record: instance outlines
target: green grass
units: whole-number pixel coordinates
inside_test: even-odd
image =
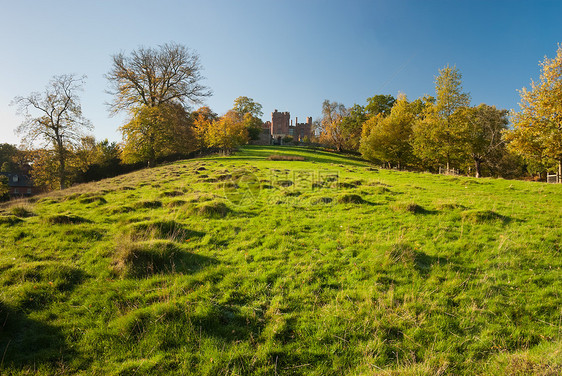
[[[0,208],[0,374],[88,374],[111,375],[155,374],[210,375],[433,375],[437,374],[496,375],[557,375],[562,373],[562,185],[446,176],[375,169],[360,160],[313,149],[253,146],[230,157],[210,157],[179,162],[39,196],[28,202],[15,202]],[[289,156],[291,160],[267,160],[270,155]]]

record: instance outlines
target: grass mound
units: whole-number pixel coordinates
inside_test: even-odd
[[[184,192],[177,190],[167,190],[169,191],[165,191],[160,194],[163,197],[175,197],[184,195]]]
[[[148,200],[146,201],[140,201],[134,204],[134,208],[139,209],[154,209],[162,207],[162,202],[158,200]]]
[[[12,226],[23,221],[22,219],[14,215],[1,215],[0,218],[0,225],[5,225]]]
[[[155,221],[144,221],[131,224],[129,230],[129,235],[134,239],[142,239],[165,238],[179,240],[196,235],[201,236],[202,234],[198,232],[189,230],[185,228],[177,222],[172,220],[157,220]]]
[[[169,273],[175,272],[176,265],[181,258],[182,252],[174,241],[166,240],[151,240],[143,242],[125,242],[117,247],[112,264],[114,272],[124,277],[146,277],[154,274]]]
[[[10,209],[10,213],[15,216],[21,218],[25,218],[30,217],[35,215],[34,213],[23,206],[15,206]]]
[[[62,214],[58,214],[60,215],[55,215],[49,216],[45,218],[46,222],[50,224],[73,224],[86,223],[90,221],[80,216],[68,214],[70,215]]]
[[[343,204],[362,204],[366,202],[360,195],[354,194],[345,194],[339,197],[338,198],[338,203]]]
[[[82,204],[88,204],[92,203],[103,204],[107,203],[106,199],[104,197],[96,195],[92,196],[87,196],[79,199],[79,202]]]
[[[494,211],[490,210],[468,210],[461,213],[462,217],[464,220],[475,224],[484,223],[492,221],[498,221],[504,223],[510,222],[510,218],[502,215]]]
[[[200,204],[195,207],[195,212],[199,215],[206,217],[213,218],[223,218],[227,216],[232,211],[224,202],[220,201],[211,201],[205,202]]]
[[[41,284],[46,284],[59,290],[65,291],[82,282],[85,276],[84,272],[78,268],[55,261],[38,261],[34,262],[26,262],[20,263],[13,267],[3,272],[0,279],[4,285],[11,285],[31,282]]]
[[[329,197],[320,197],[320,198],[312,200],[312,204],[314,205],[323,204],[328,204],[333,202],[333,199]]]
[[[410,213],[415,214],[427,214],[429,211],[424,208],[416,203],[411,202],[409,203],[399,203],[395,205],[392,206],[392,209],[398,212]]]

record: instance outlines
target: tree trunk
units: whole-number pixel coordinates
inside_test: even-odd
[[[562,159],[559,160],[558,173],[557,180],[558,183],[562,183]]]
[[[481,162],[480,160],[475,158],[474,160],[475,170],[475,176],[476,178],[480,178],[481,176]]]

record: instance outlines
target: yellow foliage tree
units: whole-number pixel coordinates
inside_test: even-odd
[[[206,143],[209,148],[217,148],[226,154],[231,153],[236,148],[247,143],[249,139],[248,130],[245,122],[232,110],[217,120],[210,121],[203,126],[207,126],[205,139]]]
[[[521,97],[520,110],[512,116],[513,130],[506,133],[506,138],[509,143],[509,148],[529,161],[538,161],[547,165],[557,163],[559,180],[562,175],[562,45],[558,45],[557,57],[550,59],[546,57],[540,64],[542,71],[539,82],[531,81],[531,89],[523,88],[520,92]]]

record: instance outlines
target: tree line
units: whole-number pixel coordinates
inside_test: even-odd
[[[107,107],[111,114],[126,113],[127,122],[119,127],[123,139],[121,143],[97,140],[87,132],[92,130],[92,124],[83,116],[78,93],[83,89],[85,77],[73,75],[54,76],[42,93],[35,92],[28,95],[15,97],[12,103],[24,120],[16,131],[22,138],[23,150],[4,143],[0,147],[10,151],[0,155],[0,164],[5,172],[25,172],[31,168],[34,183],[47,189],[62,189],[71,184],[112,176],[146,166],[153,166],[159,161],[183,158],[210,151],[230,152],[237,147],[259,137],[262,127],[262,106],[251,98],[242,96],[236,99],[232,109],[222,116],[218,116],[208,107],[204,106],[192,111],[192,106],[202,104],[203,99],[211,95],[211,91],[201,83],[203,79],[198,55],[182,45],[172,43],[153,48],[139,48],[128,55],[121,53],[112,56],[112,67],[106,75],[112,100]]]
[[[7,144],[0,144],[0,167],[4,173],[30,169],[35,184],[49,189],[62,188],[74,183],[104,178],[145,166],[154,166],[158,161],[187,157],[206,152],[229,152],[253,139],[258,139],[262,130],[262,106],[251,98],[242,96],[236,99],[231,110],[220,116],[201,103],[213,93],[202,83],[201,66],[198,55],[184,46],[172,43],[153,48],[139,48],[128,54],[120,53],[112,56],[112,67],[106,75],[113,100],[107,105],[110,114],[125,113],[128,121],[119,127],[123,139],[121,143],[98,141],[88,133],[93,125],[83,116],[79,95],[86,78],[75,75],[54,76],[43,92],[15,97],[12,103],[24,119],[17,130],[27,148],[19,149]],[[411,101],[402,93],[396,99],[391,95],[380,94],[367,98],[366,105],[356,104],[349,108],[340,103],[327,100],[322,103],[322,118],[314,122],[315,129],[311,141],[337,150],[359,153],[366,159],[392,168],[437,171],[440,167],[448,171],[455,169],[478,177],[483,176],[519,177],[555,169],[562,175],[562,49],[559,45],[556,57],[542,61],[540,82],[531,82],[531,89],[521,89],[521,111],[510,113],[506,110],[483,104],[471,107],[469,94],[463,91],[461,73],[454,65],[440,69],[435,79],[435,96],[428,95]],[[0,182],[0,195],[6,183]]]
[[[470,106],[470,94],[463,91],[461,72],[454,66],[447,66],[439,70],[435,80],[435,96],[426,96],[410,101],[403,93],[396,98],[390,95],[378,95],[368,98],[365,107],[357,104],[347,109],[343,104],[326,100],[322,106],[322,119],[316,122],[320,142],[326,144],[339,151],[345,150],[360,153],[366,159],[392,168],[437,171],[458,171],[478,177],[484,176],[519,177],[556,170],[562,176],[562,49],[560,46],[554,59],[545,58],[541,64],[542,70],[539,83],[531,82],[531,89],[521,89],[521,110],[515,113],[484,104]]]

